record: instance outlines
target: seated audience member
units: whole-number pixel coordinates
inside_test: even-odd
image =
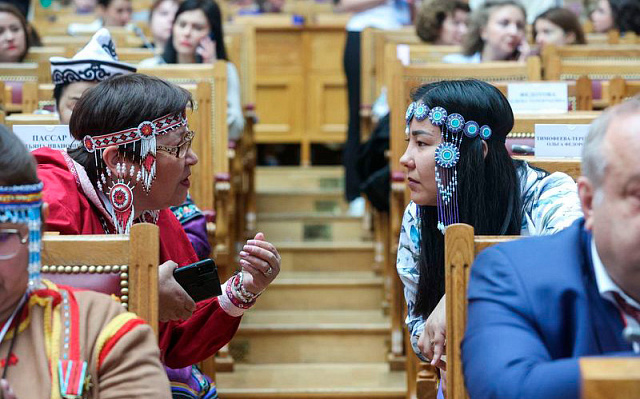
[[[69,24],[68,30],[69,34],[74,35],[93,33],[103,27],[124,27],[129,26],[132,19],[133,9],[131,0],[97,0],[97,5],[96,10],[99,18],[93,22],[88,24],[76,23]]]
[[[445,2],[438,0],[427,0],[422,3],[415,22],[416,32],[422,41],[437,45],[460,45],[468,29],[468,20],[470,9],[467,3],[459,0]]]
[[[575,14],[571,11],[564,8],[559,7],[552,8],[539,15],[533,23],[533,38],[537,45],[542,47],[548,44],[552,44],[558,46],[574,44],[586,44],[585,36],[580,22]]]
[[[97,0],[74,0],[73,3],[77,14],[90,14],[94,12],[97,6]]]
[[[16,7],[5,3],[0,3],[0,62],[7,63],[15,63],[22,62],[25,58],[31,46],[39,45],[39,40],[28,24],[25,18]]]
[[[100,82],[114,76],[137,72],[134,66],[118,61],[115,45],[107,28],[102,28],[95,34],[86,46],[70,59],[59,57],[50,58],[52,81],[54,85],[54,97],[61,124],[69,124],[70,119],[75,105],[85,91],[95,86]]]
[[[163,54],[143,61],[138,66],[145,67],[168,64],[213,63],[219,59],[227,61],[227,118],[229,138],[234,140],[240,137],[244,128],[244,117],[241,104],[239,76],[235,67],[228,59],[225,46],[221,12],[217,3],[212,0],[186,0],[180,4],[175,16],[172,29],[172,33],[165,47]]]
[[[469,302],[467,327],[462,346],[462,353],[465,381],[471,397],[528,398],[580,398],[580,378],[579,357],[605,355],[634,350],[639,354],[640,346],[627,342],[623,336],[624,327],[640,328],[640,232],[639,228],[640,166],[636,161],[640,146],[640,100],[635,98],[607,110],[593,122],[583,148],[582,175],[578,180],[578,190],[585,217],[560,233],[547,237],[528,238],[494,246],[480,253],[472,266],[468,295]]]
[[[82,147],[64,152],[43,148],[33,152],[38,162],[38,172],[45,185],[44,195],[50,210],[46,228],[64,234],[128,234],[131,224],[143,221],[158,224],[160,234],[159,297],[159,343],[165,365],[173,369],[189,367],[213,355],[233,337],[239,325],[242,314],[254,304],[257,298],[279,273],[280,257],[274,246],[264,240],[262,233],[248,241],[240,255],[241,272],[229,279],[222,287],[223,295],[195,303],[172,276],[173,269],[198,261],[197,257],[183,229],[169,207],[185,202],[190,183],[191,168],[199,161],[191,146],[195,133],[187,127],[186,108],[193,103],[189,92],[164,80],[140,74],[129,74],[109,79],[86,91],[75,106],[69,125],[72,136],[83,143]],[[186,376],[187,380],[178,380],[182,385],[205,380],[197,370],[185,373],[169,370],[171,379]],[[215,385],[204,383],[193,390],[193,397],[215,393]]]
[[[399,162],[405,167],[412,200],[404,212],[397,255],[397,271],[404,285],[404,292],[408,307],[407,323],[412,347],[418,356],[444,369],[442,359],[446,329],[444,279],[444,230],[449,224],[461,222],[474,226],[477,234],[500,235],[547,235],[565,228],[582,215],[574,181],[564,173],[550,173],[530,167],[526,162],[511,159],[505,146],[506,137],[513,127],[514,119],[512,110],[507,100],[497,88],[485,82],[474,80],[433,82],[418,88],[412,96],[413,102],[407,110],[407,149]]]
[[[132,313],[125,312],[121,305],[106,295],[57,285],[40,278],[41,224],[47,215],[46,206],[42,200],[42,182],[37,178],[35,161],[20,140],[4,127],[0,126],[0,282],[0,319],[5,327],[0,333],[0,349],[2,353],[3,373],[0,385],[3,398],[115,397],[170,398],[170,387],[160,360],[160,353],[152,329]],[[67,384],[60,384],[59,375],[71,377]]]
[[[85,91],[95,86],[102,81],[115,76],[137,72],[136,68],[131,65],[118,61],[115,45],[112,40],[109,32],[105,27],[97,32],[86,46],[72,58],[52,57],[51,61],[52,80],[55,85],[54,90],[54,96],[61,124],[69,124],[74,107]],[[205,258],[209,256],[211,248],[207,238],[206,221],[200,209],[190,200],[175,211],[176,215],[183,226],[199,258]]]
[[[149,17],[149,26],[153,39],[153,45],[157,52],[163,52],[167,42],[171,35],[174,18],[179,5],[179,0],[155,0],[151,7]]]
[[[593,24],[594,31],[598,33],[605,33],[616,28],[622,34],[630,31],[640,35],[640,3],[636,0],[599,0],[594,11],[590,14],[590,18]]]
[[[529,54],[529,50],[525,35],[526,21],[526,13],[524,7],[516,0],[488,0],[483,6],[473,11],[471,15],[469,29],[463,41],[463,54],[451,54],[445,57],[442,61],[452,63],[475,63],[497,61],[522,60]]]

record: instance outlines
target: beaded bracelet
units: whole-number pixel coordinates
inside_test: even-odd
[[[237,293],[235,286],[236,282],[238,278],[236,274],[226,285],[226,295],[233,305],[239,308],[244,309],[248,309],[255,304],[255,297],[251,302],[246,302],[239,298],[239,293]]]

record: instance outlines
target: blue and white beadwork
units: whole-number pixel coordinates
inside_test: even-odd
[[[431,123],[436,126],[443,126],[446,122],[447,116],[447,112],[444,108],[437,106],[438,107],[433,107],[430,111],[428,117]]]
[[[480,136],[483,140],[487,140],[491,137],[492,133],[492,131],[490,127],[486,125],[483,125],[480,129],[480,133],[479,131]]]
[[[450,133],[454,133],[454,134],[458,133],[464,129],[465,123],[464,119],[461,115],[457,113],[453,113],[448,116],[446,120],[446,125],[449,132]]]
[[[468,121],[465,123],[464,130],[464,135],[470,138],[475,138],[479,133],[480,128],[477,122],[473,121]]]
[[[435,160],[437,165],[443,168],[450,168],[454,167],[457,163],[460,155],[458,147],[452,143],[444,142],[439,144],[435,151]]]
[[[43,184],[38,182],[37,184],[10,186],[0,186],[0,223],[27,224],[29,233],[28,247],[29,255],[28,273],[29,275],[29,290],[40,288],[40,267],[41,223],[42,190]]]
[[[414,115],[414,114],[416,107],[416,103],[414,102],[412,102],[408,107],[406,111],[405,118],[405,119],[408,125],[409,124]]]
[[[492,133],[491,128],[484,124],[481,128],[476,121],[465,121],[464,117],[457,113],[449,114],[443,107],[437,106],[430,108],[422,102],[413,102],[409,106],[405,115],[408,135],[408,128],[413,118],[423,122],[427,117],[433,125],[439,127],[442,141],[435,149],[435,178],[437,186],[437,201],[438,219],[437,228],[444,234],[447,226],[459,222],[459,215],[457,197],[458,180],[456,166],[460,158],[460,146],[464,136],[473,139],[479,136],[484,140],[490,139]]]
[[[422,121],[426,119],[430,113],[430,109],[424,104],[420,102],[415,105],[414,115],[415,117],[418,121]]]

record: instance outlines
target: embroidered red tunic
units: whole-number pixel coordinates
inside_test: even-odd
[[[46,230],[70,235],[79,234],[104,234],[104,228],[100,218],[107,213],[102,206],[95,190],[86,177],[86,173],[61,152],[47,148],[42,148],[32,152],[38,163],[38,175],[44,184],[44,201],[49,204],[49,213],[46,223]],[[238,328],[241,317],[231,316],[220,307],[218,297],[197,303],[197,309],[188,320],[159,323],[159,343],[164,363],[171,368],[179,368],[189,366],[210,357],[231,340]],[[160,212],[157,224],[160,232],[160,263],[171,260],[182,266],[198,261],[198,259],[181,225],[169,209],[165,209]]]

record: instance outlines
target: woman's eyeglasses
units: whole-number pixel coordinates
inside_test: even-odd
[[[190,130],[186,134],[182,142],[176,146],[171,146],[157,145],[156,148],[157,150],[165,152],[175,156],[177,158],[184,158],[191,147],[193,139],[196,133]]]
[[[0,260],[5,260],[10,259],[16,256],[22,246],[28,242],[28,235],[24,235],[20,230],[16,229],[0,229]]]

